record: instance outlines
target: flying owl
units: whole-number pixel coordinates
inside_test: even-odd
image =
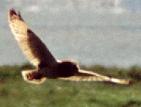
[[[17,42],[22,51],[27,58],[35,67],[35,69],[28,70],[24,70],[21,72],[22,74],[23,79],[27,82],[35,84],[39,84],[43,83],[46,79],[59,79],[73,81],[94,81],[107,82],[119,84],[129,84],[130,82],[129,80],[121,79],[114,78],[106,76],[90,71],[83,70],[79,68],[78,64],[75,63],[71,61],[64,61],[56,60],[47,47],[39,38],[29,27],[24,20],[19,12],[17,12],[13,9],[10,9],[8,13],[8,17],[9,25],[14,36]]]

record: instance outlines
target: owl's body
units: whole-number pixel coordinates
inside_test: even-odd
[[[13,9],[12,8],[9,12],[8,17],[9,24],[12,32],[20,47],[24,54],[27,58],[35,67],[35,69],[31,70],[26,70],[22,71],[22,75],[25,81],[35,84],[40,84],[44,82],[47,78],[50,79],[58,79],[74,81],[103,81],[120,84],[129,84],[130,82],[129,80],[119,79],[113,78],[106,76],[101,75],[97,73],[84,70],[81,70],[77,64],[73,62],[69,61],[60,61],[56,60],[49,50],[45,45],[37,36],[27,25],[21,16],[20,13],[15,13],[17,12]]]

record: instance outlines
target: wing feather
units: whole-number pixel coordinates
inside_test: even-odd
[[[14,9],[11,9],[9,12],[8,16],[9,20],[8,19],[10,27],[12,32],[20,47],[23,52],[27,58],[34,66],[38,67],[42,67],[46,66],[47,67],[54,66],[57,62],[56,60],[45,45],[36,35],[30,28],[28,28],[27,24],[26,24],[20,14],[16,13]]]
[[[127,85],[131,83],[131,81],[130,80],[122,79],[115,78],[106,76],[96,73],[92,71],[88,71],[79,69],[79,71],[76,75],[66,78],[60,78],[58,79],[73,81],[95,81],[106,82],[118,84],[122,84]]]

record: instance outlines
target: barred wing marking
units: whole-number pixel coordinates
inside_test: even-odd
[[[56,60],[45,45],[46,44],[43,44],[41,40],[37,37],[35,33],[30,30],[27,25],[24,21],[19,13],[16,13],[14,9],[11,9],[9,12],[8,17],[9,17],[8,21],[9,19],[9,24],[12,32],[20,47],[23,52],[27,58],[33,65],[37,67],[41,67],[45,66],[47,67],[54,66],[57,62]]]
[[[67,78],[60,78],[58,79],[73,81],[92,81],[107,82],[111,83],[120,84],[126,85],[130,84],[131,81],[130,80],[122,79],[115,78],[102,75],[91,71],[82,70],[80,69],[78,73],[78,74],[75,75]]]

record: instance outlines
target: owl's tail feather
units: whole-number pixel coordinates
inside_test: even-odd
[[[36,74],[34,73],[38,74],[40,73],[36,71],[38,70],[34,69],[32,70],[26,70],[22,71],[22,76],[24,80],[25,81],[29,83],[35,84],[38,85],[44,83],[46,79],[47,78],[43,76],[43,77],[36,79],[30,79],[29,77],[31,76],[32,78],[32,74]]]
[[[119,84],[127,85],[131,83],[131,81],[129,80],[123,79],[119,79],[115,78],[102,75],[99,74],[94,72],[83,70],[79,70],[79,72],[74,76],[73,76],[66,78],[61,78],[59,79],[74,81],[93,81],[106,82],[110,83]]]

